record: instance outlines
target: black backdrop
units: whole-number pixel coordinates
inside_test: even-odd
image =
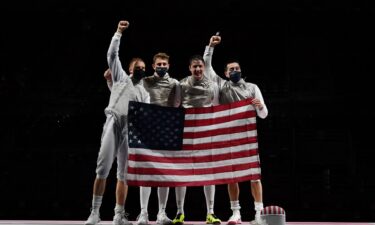
[[[0,127],[0,188],[1,192],[0,219],[38,219],[85,220],[89,214],[96,161],[109,93],[102,75],[106,67],[106,51],[120,19],[130,20],[130,26],[122,38],[120,57],[125,65],[132,56],[141,56],[150,66],[154,54],[160,51],[167,52],[171,57],[170,74],[178,79],[188,76],[188,58],[194,54],[202,54],[212,34],[221,31],[222,43],[216,47],[213,65],[220,72],[226,59],[236,57],[241,61],[243,72],[249,81],[259,85],[269,109],[269,117],[258,122],[260,152],[262,167],[265,205],[280,205],[287,211],[287,221],[375,221],[373,143],[374,114],[371,110],[373,91],[371,77],[374,73],[374,37],[373,32],[374,8],[369,2],[333,1],[242,1],[238,0],[222,1],[112,1],[98,2],[50,1],[11,1],[1,8],[1,32]],[[202,187],[188,188],[185,208],[187,220],[204,220],[206,212]],[[215,213],[224,221],[231,215],[226,185],[219,185],[216,192]],[[111,173],[101,212],[103,220],[111,220],[114,206],[115,175]],[[250,220],[254,214],[248,182],[241,184],[241,197],[242,213],[245,220]],[[139,211],[138,188],[131,186],[126,208],[134,221]],[[170,190],[167,212],[171,218],[176,213],[174,190]],[[157,208],[156,190],[150,198],[150,219],[155,219]]]

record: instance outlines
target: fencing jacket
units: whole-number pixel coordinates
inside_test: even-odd
[[[107,53],[107,57],[108,63],[112,73],[112,78],[113,84],[110,97],[109,105],[106,108],[104,112],[114,114],[117,119],[119,119],[123,117],[127,117],[128,111],[128,105],[129,101],[147,102],[148,93],[138,87],[134,86],[132,81],[127,73],[123,69],[119,57],[119,50],[121,35],[123,34],[116,32],[112,38],[110,46]]]
[[[212,57],[214,48],[207,46],[204,53],[204,58],[206,66],[206,69],[210,72],[206,73],[210,76],[207,77],[217,84],[219,88],[219,100],[220,104],[230,103],[248,98],[255,98],[259,99],[263,106],[262,110],[259,110],[256,106],[257,115],[261,118],[265,118],[268,114],[268,110],[266,105],[265,105],[263,97],[259,88],[257,85],[249,82],[246,82],[241,78],[239,82],[235,83],[229,80],[226,80],[217,75],[212,66]]]

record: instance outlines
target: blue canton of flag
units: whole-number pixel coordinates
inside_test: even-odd
[[[163,107],[151,104],[147,104],[139,102],[129,101],[128,127],[129,147],[132,148],[158,149],[167,150],[181,150],[182,148],[184,121],[184,109],[180,108]]]

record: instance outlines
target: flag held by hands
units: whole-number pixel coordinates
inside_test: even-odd
[[[183,108],[165,107],[151,104],[129,101],[128,127],[129,131],[129,148],[127,174],[127,181],[128,185],[143,186],[171,187],[180,186],[197,186],[221,184],[249,180],[260,179],[261,174],[258,150],[256,123],[256,111],[251,103],[251,99],[247,99],[237,102],[210,107],[190,108]]]

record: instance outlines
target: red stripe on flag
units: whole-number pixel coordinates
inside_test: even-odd
[[[128,168],[128,172],[130,173],[142,175],[159,175],[168,174],[168,176],[174,176],[172,175],[183,176],[201,175],[208,174],[213,174],[229,172],[234,171],[232,172],[245,170],[253,168],[259,168],[260,165],[259,162],[252,162],[254,163],[249,163],[232,165],[217,167],[208,168],[194,169],[172,169],[150,168],[142,168],[138,167],[136,168],[129,166]]]
[[[237,146],[246,144],[257,143],[257,137],[245,137],[245,138],[228,141],[215,142],[209,143],[195,144],[184,144],[183,146],[183,150],[208,150],[218,148],[225,148]]]
[[[213,130],[197,132],[184,132],[183,137],[185,139],[201,138],[206,137],[214,136],[218,135],[231,134],[249,131],[257,129],[256,128],[256,124],[248,124],[250,125],[237,126],[235,127],[221,128]]]
[[[250,98],[243,100],[234,102],[229,104],[218,105],[213,107],[213,110],[212,107],[208,107],[192,108],[186,108],[185,110],[185,114],[203,114],[217,112],[225,111],[226,110],[240,107],[251,104],[252,98]]]
[[[259,174],[252,174],[241,177],[232,178],[220,179],[211,180],[199,181],[180,182],[174,181],[159,181],[137,180],[127,180],[127,184],[131,186],[144,186],[163,187],[168,187],[189,186],[201,186],[208,185],[225,184],[237,182],[240,182],[252,180],[257,180],[261,179],[261,175]]]
[[[212,125],[228,122],[237,120],[242,119],[254,117],[256,116],[256,112],[254,111],[247,111],[245,112],[237,113],[232,115],[215,118],[203,119],[185,120],[184,126],[187,127],[207,126]]]
[[[156,156],[141,154],[129,154],[128,159],[130,161],[141,162],[145,162],[150,161],[160,163],[169,163],[173,164],[186,163],[199,163],[210,162],[215,161],[215,162],[224,160],[241,158],[253,156],[258,154],[257,149],[249,149],[251,150],[246,150],[238,152],[231,152],[223,154],[208,155],[204,156],[181,157]]]

